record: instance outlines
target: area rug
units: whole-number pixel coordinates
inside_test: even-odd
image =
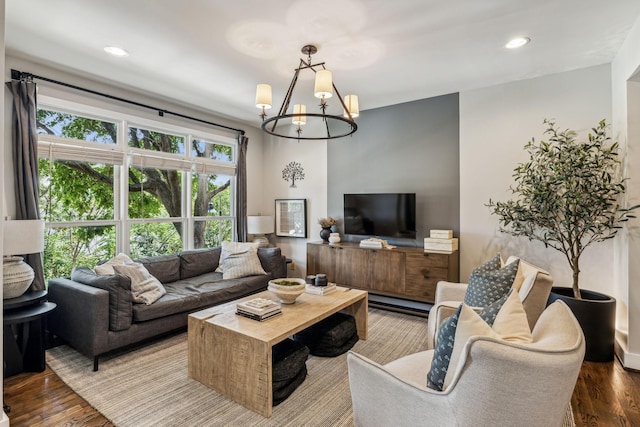
[[[308,376],[301,386],[283,403],[275,407],[271,418],[267,419],[246,409],[187,376],[187,334],[182,333],[120,355],[101,359],[99,372],[92,372],[92,361],[66,346],[59,346],[47,351],[47,362],[53,371],[79,395],[117,426],[321,426],[353,426],[346,358],[346,354],[333,358],[310,357],[307,362]],[[386,363],[397,358],[426,348],[426,320],[420,317],[369,309],[369,339],[359,341],[352,349],[381,363]]]
[[[99,372],[92,372],[92,361],[67,346],[59,346],[47,351],[47,362],[53,371],[78,394],[118,427],[171,426],[353,426],[353,421],[346,358],[346,354],[333,358],[309,357],[307,362],[308,376],[301,386],[284,402],[274,408],[272,417],[267,419],[246,409],[187,376],[187,336],[185,332],[130,351],[101,359]],[[426,348],[426,319],[398,313],[369,309],[369,340],[357,342],[353,350],[382,364]],[[572,413],[568,411],[565,426],[574,426]]]

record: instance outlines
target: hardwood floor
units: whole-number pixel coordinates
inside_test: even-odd
[[[110,422],[67,386],[48,366],[43,373],[24,373],[13,376],[4,380],[4,403],[10,407],[8,415],[11,427],[27,426],[38,427],[43,426],[68,426],[90,426],[94,427],[105,426],[114,426]]]
[[[23,373],[4,380],[4,402],[12,408],[8,415],[12,427],[31,426],[112,426],[112,424],[69,388],[48,367],[43,373]],[[640,372],[625,371],[617,360],[609,363],[584,362],[572,399],[576,427],[587,426],[591,427],[602,426],[640,426]]]

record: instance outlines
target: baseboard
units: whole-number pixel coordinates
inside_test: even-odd
[[[10,425],[10,421],[6,414],[5,414],[3,410],[2,415],[2,416],[0,420],[0,427],[9,427]]]
[[[615,352],[622,365],[626,369],[630,369],[640,371],[640,354],[634,353],[629,352],[627,345],[626,338],[624,334],[617,333],[615,341]]]
[[[429,312],[433,305],[428,303],[424,303],[410,300],[406,300],[377,294],[373,294],[369,291],[368,303],[370,307],[383,309],[393,311],[425,317],[427,317]]]

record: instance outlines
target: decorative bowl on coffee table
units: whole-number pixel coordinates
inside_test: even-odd
[[[280,279],[274,279],[269,281],[267,289],[276,296],[281,303],[286,304],[293,304],[299,295],[305,292],[306,283],[304,279],[296,278],[282,278]]]

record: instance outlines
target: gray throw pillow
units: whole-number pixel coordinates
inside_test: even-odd
[[[507,294],[512,287],[515,278],[518,271],[519,259],[501,268],[500,254],[497,254],[495,257],[472,271],[464,299],[464,303],[472,307],[485,307]]]
[[[462,307],[461,303],[453,315],[443,321],[438,331],[435,349],[430,370],[427,375],[427,387],[439,391],[443,390],[445,378],[450,364],[452,352],[453,351],[457,325]],[[504,296],[500,298],[493,303],[479,311],[478,314],[489,326],[492,326],[500,310],[511,292],[507,292]]]

